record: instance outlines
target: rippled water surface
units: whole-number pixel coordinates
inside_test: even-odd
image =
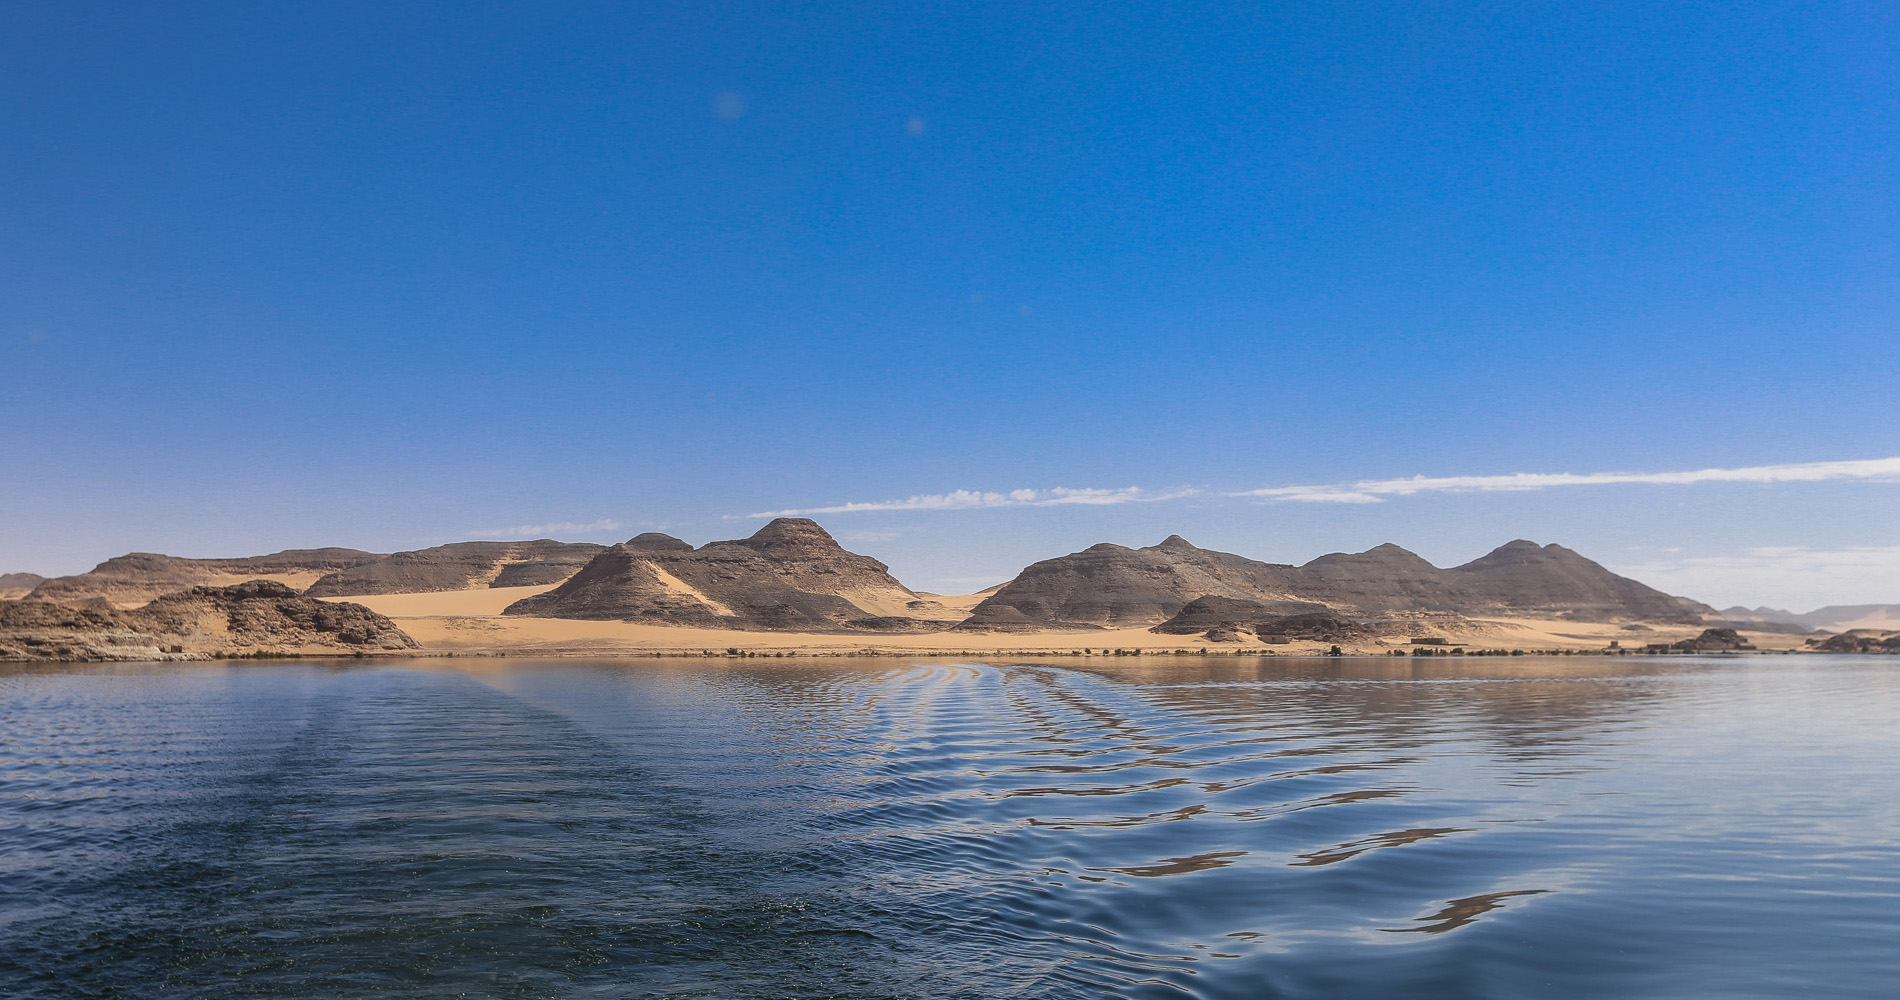
[[[1008,664],[873,660],[422,661],[395,663],[0,668],[0,996],[227,997],[1737,997],[1894,996],[1900,966],[1900,661],[1805,657],[1319,660],[1194,657]]]

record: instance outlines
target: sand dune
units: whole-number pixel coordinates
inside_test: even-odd
[[[393,619],[499,616],[504,608],[518,600],[550,591],[556,584],[538,586],[489,588],[455,591],[440,591],[318,598],[324,600],[359,604]]]

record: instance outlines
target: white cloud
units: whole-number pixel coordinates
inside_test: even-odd
[[[1900,481],[1900,457],[1890,458],[1656,472],[1542,473],[1363,480],[1348,484],[1277,486],[1224,494],[1229,497],[1282,502],[1363,504],[1381,503],[1387,498],[1432,493],[1525,492],[1559,487],[1627,484],[1682,485],[1720,482],[1761,484],[1815,482],[1833,480]],[[893,511],[940,511],[1072,505],[1108,505],[1156,502],[1201,495],[1202,491],[1193,487],[1162,492],[1129,487],[1117,489],[1020,489],[1003,492],[958,490],[946,493],[913,495],[908,498],[767,511],[744,515],[753,518]]]
[[[1259,497],[1282,501],[1361,504],[1382,502],[1378,496],[1349,487],[1307,486],[1267,488],[1232,495]]]
[[[1187,489],[1164,492],[1150,492],[1137,487],[1118,489],[1019,489],[1006,492],[988,492],[960,490],[942,494],[915,495],[904,499],[872,502],[853,502],[822,507],[776,510],[745,515],[752,518],[888,511],[932,511],[1075,505],[1111,505],[1139,502],[1155,502],[1195,495],[1199,490]]]
[[[1900,603],[1900,546],[1871,546],[1826,550],[1795,546],[1751,548],[1735,555],[1674,557],[1614,566],[1615,571],[1671,593],[1683,594],[1719,607],[1768,605],[1803,612],[1831,604]]]
[[[1356,503],[1380,502],[1384,497],[1434,492],[1483,492],[1540,490],[1554,487],[1623,484],[1681,485],[1715,482],[1757,483],[1812,482],[1828,480],[1900,480],[1900,458],[1803,463],[1666,472],[1542,473],[1519,473],[1503,475],[1434,477],[1416,476],[1404,479],[1366,480],[1347,485],[1270,487],[1230,495],[1280,501]]]

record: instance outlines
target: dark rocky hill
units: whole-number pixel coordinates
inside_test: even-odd
[[[696,548],[672,536],[650,532],[605,550],[558,588],[510,605],[503,614],[557,618],[634,621],[742,629],[849,630],[849,622],[876,619],[878,630],[891,630],[919,597],[890,576],[885,564],[847,551],[813,521],[802,518],[779,518],[746,539],[715,542]]]
[[[196,587],[161,597],[135,610],[70,606],[34,600],[0,603],[0,659],[55,660],[116,660],[191,659],[262,654],[346,655],[409,651],[419,646],[388,619],[357,604],[309,599],[279,582],[260,580],[227,587]]]
[[[1668,595],[1614,573],[1561,546],[1515,541],[1465,565],[1445,570],[1398,546],[1388,544],[1360,553],[1334,553],[1296,568],[1198,548],[1175,535],[1158,545],[1137,549],[1104,543],[1070,555],[1035,563],[980,604],[959,628],[966,630],[1077,626],[1120,627],[1166,625],[1184,634],[1224,625],[1240,627],[1288,613],[1287,605],[1307,605],[1306,613],[1325,611],[1361,618],[1431,614],[1507,616],[1701,623],[1706,606]]]
[[[1867,653],[1900,654],[1900,631],[1873,629],[1854,629],[1816,641],[1813,647],[1822,652],[1839,653]]]
[[[1200,549],[1176,534],[1154,546],[1134,549],[1105,542],[1069,555],[1034,563],[975,607],[970,618],[960,628],[1081,625],[1105,627],[1147,626],[1168,619],[1197,597],[1217,596],[1261,602],[1286,601],[1325,601],[1312,595],[1316,589],[1332,594],[1293,566],[1261,562],[1229,553]]]
[[[9,573],[0,575],[0,600],[14,600],[24,597],[46,580],[44,577],[30,573]]]
[[[1250,600],[1206,595],[1191,601],[1172,617],[1150,629],[1159,634],[1199,634],[1215,628],[1244,629],[1252,630],[1257,623],[1295,615],[1326,613],[1332,611],[1327,605],[1311,602],[1276,602],[1269,604]]]
[[[1462,574],[1472,582],[1473,604],[1454,609],[1465,613],[1558,616],[1582,620],[1611,620],[1624,618],[1647,621],[1700,623],[1705,614],[1714,614],[1713,608],[1672,596],[1612,572],[1573,551],[1556,544],[1541,545],[1525,540],[1514,540],[1480,558],[1451,569],[1446,574]]]
[[[202,585],[228,585],[251,579],[272,579],[300,590],[320,577],[384,558],[379,554],[344,548],[324,548],[304,550],[289,550],[262,556],[225,559],[197,559],[150,553],[133,553],[107,560],[86,573],[46,580],[30,593],[34,600],[74,605],[98,598],[120,607],[141,605],[163,595]]]
[[[1488,603],[1482,595],[1483,588],[1472,580],[1449,574],[1418,555],[1394,544],[1386,543],[1360,553],[1335,553],[1322,556],[1302,566],[1300,570],[1326,584],[1334,601],[1361,614],[1378,614],[1399,611],[1434,611],[1455,612]]]
[[[542,539],[516,542],[458,542],[421,550],[400,552],[324,576],[313,583],[306,592],[311,597],[330,597],[467,590],[494,587],[557,585],[573,575],[607,547],[590,543],[568,543]]]

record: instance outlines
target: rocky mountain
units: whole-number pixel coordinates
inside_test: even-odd
[[[1454,612],[1495,603],[1483,581],[1442,570],[1420,556],[1392,543],[1385,543],[1361,553],[1336,553],[1320,556],[1299,569],[1327,585],[1327,598],[1334,604],[1364,614],[1380,614],[1403,610]]]
[[[1715,610],[1699,603],[1672,596],[1612,572],[1573,551],[1555,544],[1541,546],[1526,540],[1514,540],[1480,558],[1449,570],[1447,574],[1461,574],[1473,581],[1476,600],[1471,606],[1453,609],[1464,613],[1554,616],[1583,620],[1627,619],[1697,623]]]
[[[321,577],[384,558],[380,555],[344,547],[303,550],[289,550],[262,556],[227,559],[197,559],[150,553],[133,553],[107,560],[87,573],[45,580],[29,594],[36,601],[76,605],[100,598],[117,607],[138,607],[162,595],[198,586],[227,586],[255,579],[267,579],[301,590]]]
[[[514,542],[459,542],[421,550],[399,552],[320,577],[305,592],[311,597],[330,597],[448,591],[501,587],[553,585],[567,580],[607,547],[590,543],[568,543],[544,539]]]
[[[1211,597],[1262,605],[1229,622],[1220,616],[1242,609],[1201,604],[1193,613],[1195,622],[1208,617],[1233,626],[1260,621],[1272,605],[1304,604],[1359,618],[1395,615],[1448,614],[1700,623],[1705,606],[1673,597],[1618,575],[1564,547],[1516,540],[1464,565],[1443,569],[1396,545],[1381,545],[1365,552],[1328,554],[1299,567],[1255,561],[1241,556],[1198,548],[1177,535],[1155,546],[1135,549],[1104,543],[1074,554],[1035,563],[977,606],[962,629],[1018,629],[1086,625],[1106,627],[1144,626],[1172,620],[1199,598]]]
[[[1032,564],[975,607],[961,629],[1048,627],[1071,625],[1110,627],[1148,626],[1169,618],[1196,598],[1210,595],[1258,602],[1299,601],[1331,602],[1313,595],[1318,588],[1331,598],[1332,592],[1290,565],[1267,563],[1196,547],[1176,534],[1154,546],[1136,549],[1105,542],[1076,553]]]
[[[0,575],[0,600],[16,600],[24,597],[46,580],[44,577],[30,573],[9,573]]]
[[[343,655],[400,652],[420,647],[388,619],[357,604],[309,599],[279,582],[260,580],[227,587],[196,587],[158,598],[136,610],[71,606],[30,599],[0,603],[0,659],[55,660],[121,660],[192,659],[263,654]]]
[[[846,551],[816,523],[806,518],[778,518],[746,539],[712,542],[697,548],[668,534],[646,533],[599,553],[584,568],[555,589],[514,603],[504,615],[597,620],[624,620],[724,628],[831,630],[850,628],[855,620],[888,632],[925,602],[889,575],[887,567],[876,560]]]

